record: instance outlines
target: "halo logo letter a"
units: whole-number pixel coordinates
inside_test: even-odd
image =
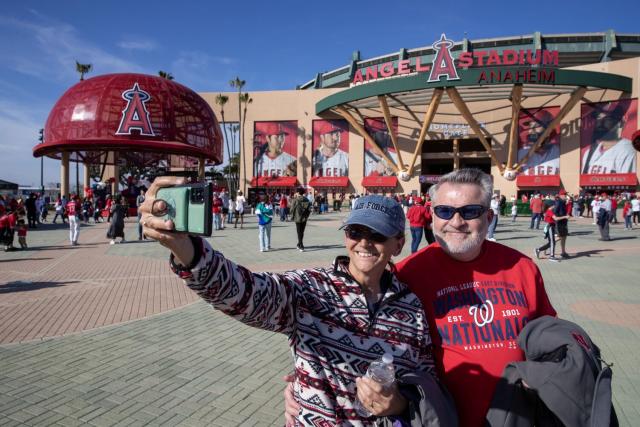
[[[122,118],[118,129],[115,135],[131,135],[134,129],[139,131],[140,135],[149,136],[155,136],[150,122],[149,113],[146,108],[146,102],[152,99],[150,95],[139,87],[137,81],[131,89],[125,90],[122,94],[122,98],[126,100],[127,104],[122,113]]]
[[[432,64],[431,70],[429,76],[428,82],[439,82],[441,76],[445,76],[447,80],[460,80],[450,50],[454,43],[453,41],[447,39],[445,34],[443,33],[440,40],[436,41],[433,45],[434,50],[436,50],[436,54]]]

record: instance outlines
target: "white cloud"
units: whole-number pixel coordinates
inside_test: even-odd
[[[0,49],[4,66],[18,72],[45,80],[64,81],[76,80],[75,61],[92,64],[94,73],[101,74],[112,72],[144,72],[143,67],[112,54],[83,38],[73,26],[65,23],[56,22],[38,16],[38,22],[33,22],[0,16],[0,32],[6,34],[10,34],[15,43],[3,43]]]
[[[202,90],[209,89],[213,87],[224,87],[228,85],[228,81],[233,73],[233,65],[237,63],[237,59],[229,57],[213,56],[201,51],[184,51],[179,53],[178,58],[172,62],[170,70],[175,77],[177,81],[191,87],[195,90]]]
[[[156,50],[159,46],[154,41],[141,39],[137,39],[133,40],[124,40],[118,43],[118,47],[123,48],[121,49],[127,50],[152,51]]]

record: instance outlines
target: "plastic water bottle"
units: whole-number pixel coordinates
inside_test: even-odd
[[[371,363],[366,372],[365,377],[370,378],[381,384],[385,388],[391,386],[395,380],[395,369],[393,365],[393,356],[389,353],[385,353],[381,358],[376,360]],[[357,397],[354,404],[355,411],[362,417],[369,417],[373,415],[363,404]]]

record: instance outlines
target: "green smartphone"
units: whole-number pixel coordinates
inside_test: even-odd
[[[204,236],[211,236],[212,232],[212,185],[209,183],[192,183],[183,185],[162,188],[157,191],[156,195],[156,199],[161,199],[165,201],[167,205],[167,212],[162,218],[166,220],[171,219],[174,223],[175,231]]]

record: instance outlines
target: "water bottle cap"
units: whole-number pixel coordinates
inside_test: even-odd
[[[388,364],[392,364],[393,362],[393,356],[389,353],[385,353],[382,357],[382,359],[383,363]]]

